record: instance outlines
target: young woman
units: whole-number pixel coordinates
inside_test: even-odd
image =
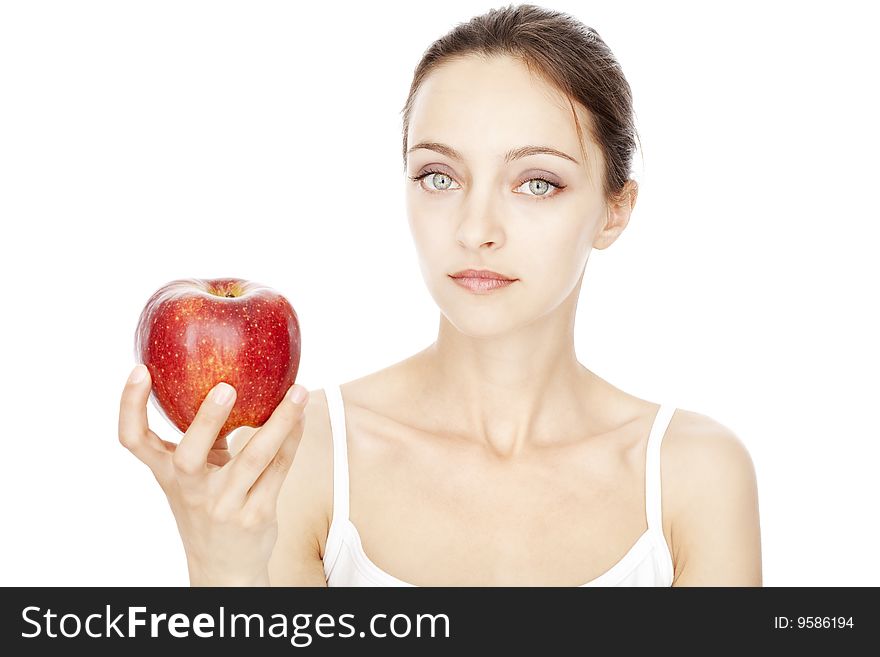
[[[424,279],[441,312],[437,339],[420,353],[357,380],[310,392],[304,402],[283,401],[265,426],[237,432],[235,451],[215,439],[234,402],[234,395],[220,404],[210,394],[178,446],[160,439],[145,423],[150,377],[126,385],[121,401],[120,440],[151,467],[167,495],[184,541],[192,584],[355,585],[552,585],[611,586],[762,585],[757,483],[751,458],[736,434],[705,415],[628,395],[580,364],[574,351],[574,314],[591,249],[609,247],[626,227],[636,201],[637,185],[628,175],[636,143],[630,88],[615,58],[597,33],[565,14],[523,4],[489,12],[455,28],[428,48],[417,67],[403,114],[403,150],[408,218]]]

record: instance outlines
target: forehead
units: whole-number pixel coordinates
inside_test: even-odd
[[[581,160],[582,156],[571,108],[566,96],[539,77],[531,73],[524,63],[511,57],[494,57],[487,59],[475,56],[448,62],[430,73],[419,88],[411,113],[408,134],[408,143],[431,140],[447,143],[460,150],[466,157],[483,152],[498,156],[511,148],[527,144],[541,144],[559,149]],[[588,119],[582,109],[575,105],[585,138],[588,139]]]

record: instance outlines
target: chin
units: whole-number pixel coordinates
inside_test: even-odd
[[[477,308],[471,303],[465,303],[458,301],[452,303],[448,302],[444,304],[438,304],[445,320],[459,332],[464,335],[474,338],[486,338],[502,335],[523,325],[522,308],[509,308],[500,304],[493,307]]]
[[[462,317],[456,318],[444,313],[446,320],[461,334],[468,337],[478,339],[490,338],[501,335],[509,331],[512,326],[503,324],[501,322],[491,319],[485,319],[481,320],[474,317]]]

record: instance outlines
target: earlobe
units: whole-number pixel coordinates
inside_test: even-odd
[[[594,243],[594,248],[598,250],[604,250],[613,244],[621,232],[618,230],[610,230],[603,231]]]
[[[594,239],[593,248],[603,250],[610,246],[616,239],[620,232],[615,224],[614,218],[610,210],[606,214],[606,219],[604,224]]]
[[[612,245],[627,226],[638,195],[638,183],[632,179],[628,179],[619,193],[605,203],[605,218],[603,224],[594,237],[593,244],[594,249],[603,250]]]
[[[593,247],[600,250],[604,249],[613,244],[628,224],[637,194],[637,184],[630,179],[618,199],[606,205],[606,216],[604,224],[594,240]]]
[[[614,243],[626,227],[629,222],[629,211],[625,206],[621,207],[615,207],[609,206],[606,211],[605,216],[605,222],[593,240],[593,248],[598,250],[606,249]]]

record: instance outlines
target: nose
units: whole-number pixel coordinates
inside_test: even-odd
[[[503,243],[505,238],[503,225],[495,209],[493,201],[488,192],[481,199],[476,197],[466,199],[461,209],[462,214],[456,228],[456,240],[461,246],[471,249],[478,249],[486,245],[490,248],[499,248]]]

